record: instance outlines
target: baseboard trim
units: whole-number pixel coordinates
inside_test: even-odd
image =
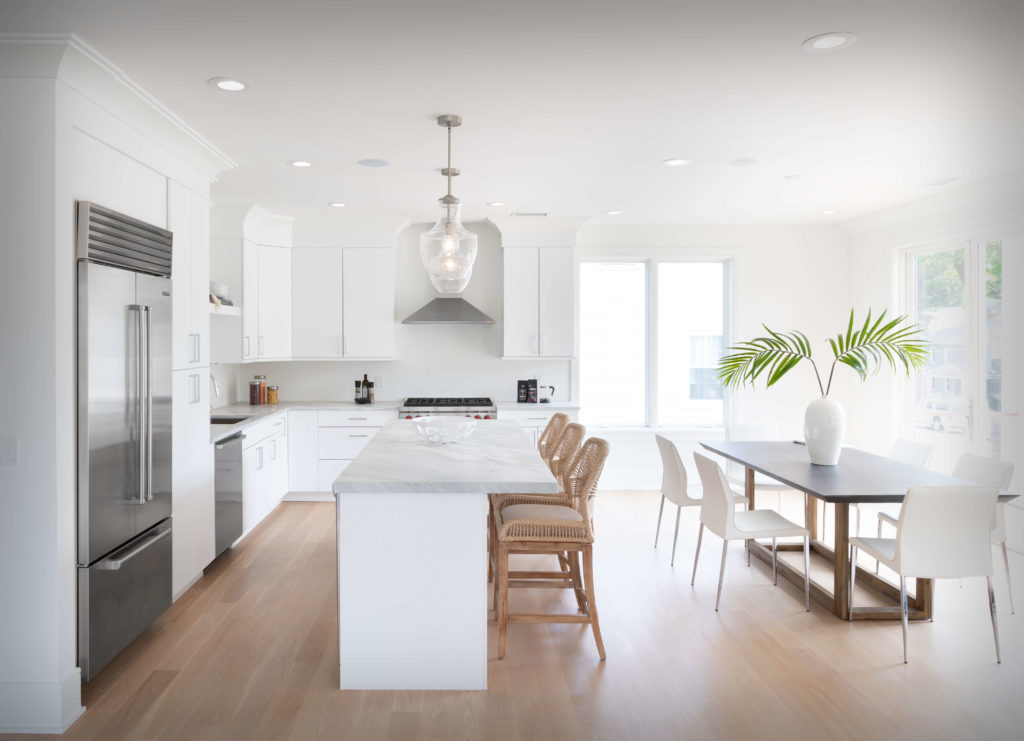
[[[81,704],[81,671],[76,666],[60,683],[0,683],[0,733],[43,734],[62,734],[86,711]]]

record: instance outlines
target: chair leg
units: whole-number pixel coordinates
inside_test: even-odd
[[[994,592],[991,581],[991,576],[986,578],[988,588],[990,611],[993,629],[997,659],[997,663],[1001,663],[996,609]]]
[[[1015,614],[1012,592],[1012,588],[1011,577],[1008,558],[1007,547],[1005,540],[1001,544],[1001,548],[1004,562],[1007,584],[1010,607],[1011,614]]]
[[[587,608],[590,622],[600,658],[603,662],[607,658],[600,630],[596,605],[593,569],[592,545],[588,544],[583,547],[583,566]]]
[[[773,579],[773,583],[776,587],[777,585],[777,538],[773,536],[772,541],[772,559]]]
[[[487,524],[488,528],[487,539],[488,563],[488,583],[493,582],[493,569],[494,545],[493,534],[495,529],[494,520],[493,504],[489,502],[489,506]]]
[[[657,548],[658,539],[660,534],[660,526],[662,519],[663,511],[666,498],[664,494],[662,494],[661,499],[657,523],[655,540],[654,543],[654,548]]]
[[[906,588],[906,577],[901,574],[900,576],[901,608],[903,643],[904,663],[908,663],[908,649],[907,645],[908,637],[908,604]]]
[[[681,512],[681,506],[677,506],[677,513],[675,521],[675,528],[673,542],[672,553],[670,561],[670,566],[674,566],[674,558],[676,550]]]
[[[806,611],[810,612],[810,580],[809,576],[810,554],[810,535],[804,537],[804,551],[805,573],[805,605]]]
[[[702,521],[699,528],[698,537],[695,553],[694,564],[691,580],[691,586],[695,585],[694,584],[701,545],[704,526]]]
[[[573,591],[578,605],[578,612],[582,613],[586,613],[586,599],[584,590],[584,586],[581,579],[581,571],[579,559],[579,553],[574,551],[568,554],[568,566],[574,587]]]
[[[498,658],[503,660],[505,653],[508,616],[508,547],[503,543],[499,542],[497,548],[497,575],[496,588],[498,592],[497,604],[498,608]]]
[[[882,521],[879,517],[877,524],[877,536],[875,537],[882,538]],[[875,574],[878,575],[880,568],[880,561],[876,559],[875,570]]]
[[[723,582],[728,543],[728,540],[723,540],[723,545],[719,580],[717,593],[715,610],[718,612]]]
[[[851,558],[850,581],[850,588],[849,605],[848,620],[852,622],[854,595],[856,575],[856,567],[858,552],[857,545],[851,545]]]

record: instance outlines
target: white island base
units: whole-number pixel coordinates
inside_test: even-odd
[[[343,493],[338,496],[339,660],[341,689],[415,690],[420,689],[480,690],[487,688],[487,610],[486,495],[451,492],[388,493]]]
[[[417,435],[411,422],[402,420],[386,425],[334,482],[338,529],[339,665],[341,690],[484,690],[487,686],[487,525],[488,493],[555,493],[558,489],[554,479],[519,425],[513,421],[494,420],[478,423],[469,438],[450,445],[432,445]]]

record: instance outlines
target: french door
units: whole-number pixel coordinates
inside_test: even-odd
[[[1021,240],[993,238],[972,240],[907,251],[905,264],[907,313],[924,328],[931,352],[926,369],[915,377],[906,412],[907,436],[933,444],[932,466],[948,473],[962,453],[969,452],[1009,461],[1022,455],[1021,406],[1021,306],[1018,294],[1021,290]]]

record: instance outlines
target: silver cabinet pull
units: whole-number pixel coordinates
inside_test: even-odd
[[[244,336],[244,340],[243,357],[250,357],[250,336]]]
[[[153,351],[152,344],[152,308],[148,306],[143,306],[146,328],[146,448],[147,452],[146,461],[146,500],[153,501],[152,480],[153,456],[153,432],[152,415],[153,399],[152,366]]]
[[[351,421],[365,421],[369,419],[365,417],[364,417],[349,417],[348,419]]]
[[[265,349],[264,337],[259,335],[258,340],[258,353],[261,357],[264,355]]]
[[[346,356],[348,355],[347,350],[347,337],[346,335],[342,335],[342,353],[345,357]]]
[[[347,437],[354,438],[365,438],[370,436],[367,434],[351,434]]]
[[[172,530],[169,525],[165,529],[151,534],[138,543],[125,550],[116,552],[96,565],[97,570],[119,570],[124,564],[150,547],[171,534]]]
[[[263,447],[261,446],[257,448],[257,455],[258,459],[256,468],[259,470],[263,469],[264,464]]]
[[[343,341],[342,336],[337,336],[337,355],[343,355]]]
[[[129,305],[127,309],[135,315],[135,331],[136,345],[135,368],[135,387],[136,391],[138,446],[137,450],[139,478],[138,485],[138,499],[134,501],[140,504],[146,502],[146,480],[145,469],[147,460],[145,442],[145,416],[144,385],[143,314],[143,305]]]
[[[543,355],[543,336],[542,334],[538,334],[538,353],[539,355]]]

